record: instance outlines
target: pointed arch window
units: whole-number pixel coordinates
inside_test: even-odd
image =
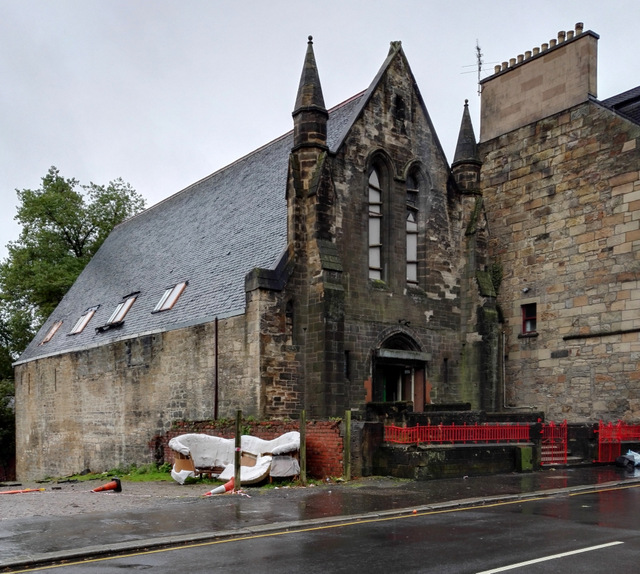
[[[418,218],[419,214],[418,207],[419,187],[418,180],[412,175],[407,178],[406,187],[406,221],[405,225],[406,233],[406,279],[408,283],[418,284]]]
[[[375,167],[369,176],[368,187],[368,214],[369,227],[368,231],[369,243],[369,251],[368,255],[369,263],[369,278],[375,280],[381,280],[383,276],[382,247],[382,219],[383,215],[382,190],[379,175]]]

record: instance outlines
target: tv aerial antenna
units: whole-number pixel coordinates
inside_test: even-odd
[[[478,39],[476,42],[475,50],[476,52],[476,64],[466,65],[462,67],[467,68],[472,67],[477,69],[461,72],[464,74],[477,72],[478,90],[478,95],[481,96],[481,78],[482,72],[485,72],[489,70],[489,68],[482,68],[486,64],[494,64],[497,62],[488,62],[488,63],[483,60],[484,55],[481,50]]]

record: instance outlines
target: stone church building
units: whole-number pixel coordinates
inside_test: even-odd
[[[149,441],[179,421],[232,417],[237,408],[258,418],[297,418],[304,408],[309,419],[342,416],[347,408],[355,418],[364,418],[368,404],[408,401],[418,413],[431,405],[466,404],[487,412],[537,410],[572,421],[640,419],[640,303],[638,247],[640,230],[640,87],[600,102],[596,95],[597,34],[579,27],[503,65],[482,82],[481,141],[477,142],[465,102],[453,164],[447,161],[400,42],[392,42],[387,58],[367,90],[327,110],[310,37],[293,112],[293,130],[116,227],[16,364],[17,471],[20,477],[60,476],[84,469],[150,461]]]

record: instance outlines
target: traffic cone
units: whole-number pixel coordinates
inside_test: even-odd
[[[99,487],[95,488],[90,492],[97,492],[108,491],[112,490],[115,492],[120,492],[122,491],[120,478],[114,477],[111,482]]]
[[[217,494],[225,493],[234,488],[234,478],[232,477],[228,482],[223,485],[219,486],[204,494],[204,496],[209,496]]]

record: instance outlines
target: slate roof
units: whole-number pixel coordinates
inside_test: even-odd
[[[273,269],[287,245],[287,211],[285,195],[289,155],[294,134],[290,132],[157,204],[115,228],[19,359],[19,363],[43,357],[105,344],[113,341],[212,321],[217,316],[222,318],[243,313],[245,305],[244,278],[255,267]],[[362,93],[329,111],[327,142],[330,150],[336,151],[349,127],[358,115],[364,102]],[[96,333],[96,328],[105,324],[123,297],[138,291],[137,299],[119,327]],[[165,290],[182,281],[189,281],[188,286],[172,310],[156,313],[152,312]],[[83,312],[96,305],[100,307],[83,332],[76,335],[68,334]],[[48,343],[40,344],[52,325],[61,319],[64,323]]]
[[[635,123],[640,124],[640,86],[637,87],[602,101],[600,103],[606,107],[622,115]]]

